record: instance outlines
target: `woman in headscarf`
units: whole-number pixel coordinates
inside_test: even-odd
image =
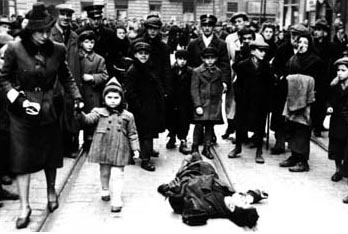
[[[28,24],[21,34],[19,40],[9,44],[5,53],[4,64],[0,76],[0,89],[7,97],[10,103],[9,108],[11,149],[10,169],[16,176],[17,185],[20,198],[20,213],[15,223],[18,229],[27,227],[30,219],[31,211],[29,200],[30,174],[44,169],[47,183],[47,195],[48,203],[47,208],[51,212],[58,208],[58,199],[55,189],[56,169],[63,166],[63,158],[61,140],[61,134],[58,121],[60,108],[55,101],[54,92],[55,85],[58,81],[62,84],[66,92],[71,93],[76,102],[76,106],[82,107],[83,103],[75,81],[72,76],[66,62],[66,51],[63,45],[53,42],[49,39],[51,28],[56,20],[48,13],[47,9],[43,3],[33,4],[33,9],[27,14]]]

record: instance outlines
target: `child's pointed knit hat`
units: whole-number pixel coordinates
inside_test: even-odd
[[[112,77],[106,84],[106,85],[103,91],[102,96],[105,97],[105,96],[108,92],[112,92],[112,91],[116,92],[120,92],[122,95],[123,98],[123,90],[121,84],[117,81],[116,77]]]

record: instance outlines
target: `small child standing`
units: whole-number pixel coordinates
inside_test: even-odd
[[[90,162],[100,163],[100,177],[102,188],[101,197],[103,201],[110,201],[109,183],[111,175],[111,170],[114,176],[111,204],[111,212],[120,212],[123,205],[121,197],[124,179],[124,167],[130,164],[132,154],[134,159],[139,158],[140,149],[139,145],[138,136],[133,114],[125,110],[125,104],[123,91],[120,85],[114,77],[107,83],[102,95],[104,101],[105,107],[95,108],[88,114],[82,113],[82,121],[86,124],[97,124],[93,137],[88,157]]]
[[[202,154],[209,159],[216,157],[216,153],[212,145],[212,140],[214,132],[214,124],[223,124],[222,111],[221,107],[222,103],[222,95],[227,89],[227,85],[228,81],[223,80],[222,72],[215,64],[218,57],[216,48],[208,47],[202,51],[202,58],[203,64],[193,70],[191,85],[191,94],[193,101],[194,109],[193,122],[197,125],[202,125],[204,130],[204,147]],[[193,139],[192,152],[198,152],[198,148],[200,135],[196,127],[193,134]]]
[[[172,82],[172,94],[169,98],[167,108],[166,118],[167,120],[167,127],[169,131],[169,136],[170,138],[165,148],[171,149],[175,148],[176,136],[178,137],[181,143],[178,151],[184,154],[188,154],[192,151],[187,146],[187,137],[192,117],[192,109],[191,86],[192,68],[187,66],[187,62],[188,52],[185,50],[178,50],[175,54],[176,61],[174,65],[171,70],[173,79]]]
[[[81,77],[78,83],[84,102],[85,106],[83,110],[86,112],[90,112],[94,107],[98,107],[102,104],[101,95],[105,84],[109,77],[107,71],[104,58],[94,52],[94,48],[95,44],[96,36],[94,32],[89,30],[82,32],[79,36],[79,53],[80,59]],[[92,138],[94,130],[94,127],[88,127],[84,129],[84,149],[88,151]]]

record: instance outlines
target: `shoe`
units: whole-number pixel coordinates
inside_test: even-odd
[[[6,185],[11,185],[12,184],[12,180],[10,176],[6,175],[5,175],[1,177],[1,184]]]
[[[242,151],[241,146],[237,146],[228,154],[228,158],[238,158],[241,156],[239,155]]]
[[[228,139],[230,135],[229,131],[228,133],[226,129],[226,132],[221,136],[223,140],[224,139]]]
[[[320,130],[314,130],[313,132],[315,137],[321,137],[322,135]]]
[[[170,137],[169,141],[167,142],[166,147],[168,149],[174,149],[176,147],[175,142],[176,144],[176,139],[174,137]]]
[[[292,172],[304,172],[309,171],[309,166],[307,162],[299,162],[294,166],[289,168],[289,171]]]
[[[249,146],[249,148],[256,148],[258,146],[252,141]]]
[[[265,161],[263,157],[262,156],[262,151],[258,151],[256,152],[255,161],[256,163],[263,164]]]
[[[155,158],[159,157],[159,154],[161,153],[157,152],[159,151],[153,150],[150,155],[152,157],[157,157]]]
[[[187,143],[186,140],[182,140],[179,148],[179,152],[185,155],[187,155],[191,153],[191,150],[187,147]]]
[[[273,155],[277,155],[285,153],[285,149],[283,148],[278,147],[274,147],[272,148],[271,149],[271,154]]]
[[[110,201],[111,197],[110,199],[110,194],[109,190],[104,190],[104,188],[101,192],[101,200],[103,201],[107,201],[105,202]]]
[[[217,155],[215,149],[214,150],[213,146],[204,146],[202,153],[202,155],[203,155],[209,159],[215,159],[213,158],[218,156]]]
[[[122,208],[121,206],[111,206],[111,212],[116,213],[121,212]]]
[[[59,207],[58,198],[56,193],[55,195],[55,200],[53,201],[48,201],[47,207],[49,211],[50,212],[52,213],[53,212]]]
[[[16,221],[16,228],[18,229],[22,229],[27,227],[30,221],[30,216],[32,211],[30,207],[28,207],[28,211],[29,210],[26,216],[24,217],[18,217]]]
[[[292,167],[296,165],[297,164],[297,160],[296,160],[290,156],[289,158],[279,163],[279,166],[282,167]]]
[[[151,171],[155,171],[155,166],[148,161],[142,161],[141,166],[141,168],[145,169],[143,170]]]
[[[11,192],[2,188],[2,190],[0,187],[0,200],[17,200],[19,199],[19,195]]]
[[[336,172],[332,175],[331,180],[331,181],[336,182],[340,181],[340,179],[341,181],[343,177],[342,176],[340,172]]]
[[[348,195],[344,198],[343,197],[343,201],[342,199],[343,203],[348,204]]]

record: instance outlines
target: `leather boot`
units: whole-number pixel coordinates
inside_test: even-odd
[[[228,158],[237,158],[241,156],[239,155],[242,151],[242,148],[240,144],[236,144],[235,148],[228,154]]]
[[[191,151],[187,146],[187,141],[185,140],[181,140],[181,143],[179,148],[179,152],[180,152],[185,155],[189,154]]]
[[[265,161],[263,157],[262,156],[262,150],[258,149],[257,149],[255,158],[255,162],[261,164],[263,164]]]
[[[203,149],[202,154],[208,158],[209,159],[214,159],[212,158],[217,157],[215,149],[214,150],[213,146],[209,145],[205,145]]]

